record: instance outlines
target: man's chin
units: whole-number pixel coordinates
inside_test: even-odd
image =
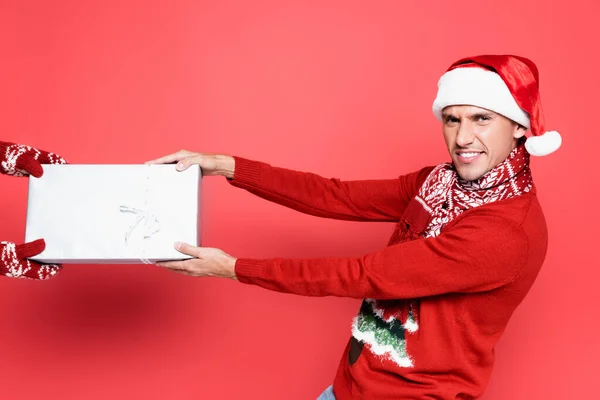
[[[463,180],[468,181],[475,181],[482,177],[485,173],[485,171],[482,172],[480,169],[478,169],[471,167],[458,167],[457,169],[457,173],[459,177]]]

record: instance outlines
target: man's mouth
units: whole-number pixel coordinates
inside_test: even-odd
[[[462,163],[471,163],[477,160],[483,153],[484,152],[478,151],[460,151],[456,153],[458,157],[458,160]]]

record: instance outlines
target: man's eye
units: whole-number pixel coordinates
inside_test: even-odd
[[[458,119],[453,117],[447,117],[446,119],[446,123],[454,123],[458,122]]]
[[[487,116],[478,116],[477,120],[478,119],[480,121],[487,121],[491,119]]]

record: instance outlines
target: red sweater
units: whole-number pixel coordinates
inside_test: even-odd
[[[432,167],[392,179],[382,180],[343,181],[324,178],[314,174],[274,167],[267,164],[236,157],[235,174],[230,183],[266,199],[310,215],[354,221],[387,221],[397,223],[388,245],[377,251],[358,257],[331,257],[307,259],[257,259],[239,258],[235,264],[238,281],[277,291],[308,296],[339,296],[364,299],[333,383],[336,399],[469,399],[481,396],[488,382],[494,361],[494,346],[502,334],[512,314],[532,286],[545,257],[547,246],[547,230],[544,217],[534,188],[528,193],[465,211],[446,226],[437,238],[420,238],[410,234],[410,204]]]

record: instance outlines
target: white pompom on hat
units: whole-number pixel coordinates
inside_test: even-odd
[[[434,114],[438,120],[442,121],[442,111],[445,107],[453,105],[472,105],[493,111],[510,119],[529,129],[533,136],[527,138],[525,145],[526,150],[533,156],[542,156],[547,155],[557,150],[562,144],[562,137],[557,131],[544,131],[544,122],[539,91],[539,74],[536,66],[532,61],[523,57],[511,55],[484,55],[480,56],[464,58],[452,64],[439,80],[438,85],[438,91],[432,107]]]

